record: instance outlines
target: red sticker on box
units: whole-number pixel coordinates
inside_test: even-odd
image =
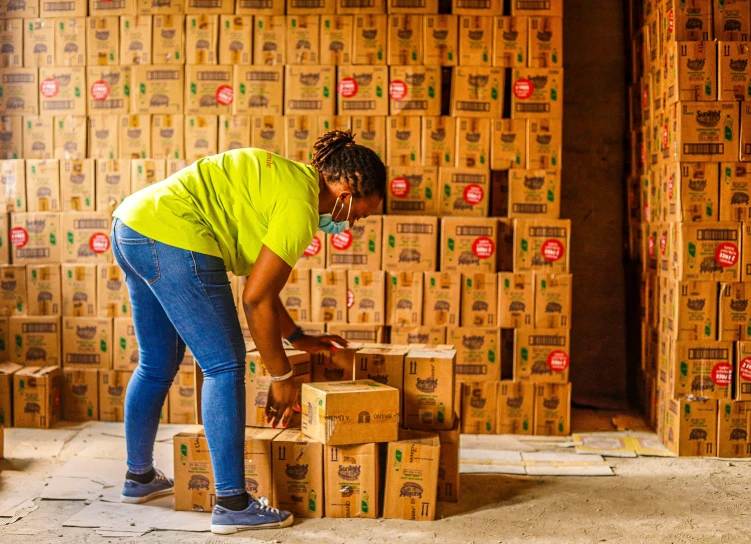
[[[471,205],[477,205],[483,200],[484,196],[484,192],[481,186],[474,184],[470,184],[465,188],[463,193],[463,197],[466,202]]]
[[[648,87],[645,87],[642,94],[643,96],[643,109],[647,109],[649,106],[649,94]]]
[[[43,96],[47,98],[51,98],[57,95],[59,91],[59,84],[57,80],[53,78],[47,78],[42,81],[40,87],[40,91]]]
[[[674,176],[670,175],[668,179],[668,195],[670,200],[673,200],[674,194]]]
[[[104,233],[98,232],[100,233],[94,233],[90,238],[89,242],[89,246],[92,251],[97,254],[102,254],[110,249],[110,240],[108,236]]]
[[[354,295],[353,291],[348,289],[347,292],[347,309],[351,308],[354,304]]]
[[[661,235],[660,242],[660,251],[663,256],[666,254],[667,242],[667,235],[664,231]]]
[[[650,258],[655,256],[654,250],[655,246],[655,244],[654,235],[650,235],[648,241],[648,249]]]
[[[742,360],[739,364],[739,375],[742,380],[747,381],[751,381],[751,357]]]
[[[474,255],[480,259],[486,259],[490,257],[494,254],[495,250],[495,243],[490,238],[486,237],[479,237],[473,242],[472,249]]]
[[[644,207],[644,219],[645,221],[649,221],[650,217],[650,209],[648,204],[645,204]]]
[[[338,87],[338,91],[340,95],[344,98],[350,98],[354,97],[357,93],[359,89],[359,85],[355,79],[350,77],[346,77],[339,81]]]
[[[550,370],[554,372],[563,372],[568,369],[570,362],[569,357],[567,353],[561,350],[555,350],[550,352],[547,358],[547,365]]]
[[[668,126],[667,124],[663,126],[662,135],[662,149],[667,149],[669,145],[669,133]]]
[[[389,85],[389,94],[392,99],[398,101],[402,100],[406,97],[407,93],[407,85],[405,81],[399,80],[392,80]]]
[[[553,239],[549,239],[542,243],[541,252],[543,257],[546,261],[553,262],[560,260],[564,255],[564,247],[562,243],[558,240]]]
[[[18,248],[22,248],[27,245],[29,238],[28,233],[25,228],[21,227],[15,227],[10,230],[10,241],[12,245]]]
[[[668,19],[668,34],[672,36],[674,29],[674,10],[670,10],[669,12]]]
[[[640,152],[640,163],[642,166],[646,164],[646,146],[642,144]]]
[[[733,266],[737,263],[739,255],[738,247],[732,243],[726,242],[718,245],[715,252],[715,260],[721,267],[728,268]]]
[[[409,182],[406,178],[402,177],[397,177],[392,179],[390,183],[390,189],[391,193],[394,197],[401,198],[405,198],[409,194],[410,190],[410,186]]]
[[[101,101],[105,100],[109,97],[110,93],[110,87],[104,80],[100,80],[93,83],[90,90],[90,93],[93,99],[97,101]]]
[[[322,245],[320,239],[316,236],[309,245],[304,252],[304,257],[312,257],[316,256],[320,252]]]
[[[224,106],[229,105],[233,102],[233,97],[234,95],[232,86],[227,85],[223,85],[218,87],[216,91],[215,96],[217,103]]]
[[[519,99],[523,99],[522,100],[530,98],[533,94],[534,90],[534,86],[531,80],[525,78],[521,78],[514,83],[513,88],[514,95]]]
[[[346,230],[338,234],[333,235],[331,239],[332,246],[336,249],[341,251],[346,250],[350,248],[353,242],[353,236],[349,230]]]
[[[732,380],[733,368],[729,363],[718,363],[712,368],[711,377],[713,382],[720,387],[726,387],[730,385]]]

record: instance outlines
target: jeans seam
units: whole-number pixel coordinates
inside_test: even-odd
[[[156,244],[154,240],[149,239],[149,243],[151,247],[155,265],[156,271],[156,277],[152,280],[147,282],[150,285],[152,285],[161,278],[161,274],[158,256],[156,248]]]
[[[241,493],[247,492],[247,490],[245,489],[232,489],[234,490],[222,491],[217,490],[216,492],[216,496],[219,497],[227,497],[240,494]]]

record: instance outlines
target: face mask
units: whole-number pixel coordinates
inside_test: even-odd
[[[348,219],[350,215],[353,197],[350,197],[350,200],[348,209],[347,218],[343,221],[335,222],[333,219],[333,215],[339,202],[335,203],[334,208],[330,214],[324,214],[320,216],[318,228],[327,234],[334,235],[349,229],[349,223]],[[341,205],[342,207],[339,211],[343,210],[344,205],[342,201]]]

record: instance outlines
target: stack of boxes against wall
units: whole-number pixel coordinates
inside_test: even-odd
[[[751,331],[751,310],[747,295],[751,258],[751,206],[751,106],[751,2],[698,0],[690,3],[663,1],[632,2],[631,23],[633,50],[631,101],[631,171],[627,180],[631,258],[640,263],[641,289],[642,383],[646,410],[664,443],[679,455],[735,457],[751,456],[748,383],[749,375],[748,342]]]

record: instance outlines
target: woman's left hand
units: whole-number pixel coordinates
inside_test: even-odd
[[[332,344],[335,343],[342,347],[347,347],[348,343],[345,339],[337,335],[323,335],[317,336],[307,335],[303,335],[294,342],[293,345],[296,349],[310,353],[317,353],[327,351],[335,350],[338,348]]]

